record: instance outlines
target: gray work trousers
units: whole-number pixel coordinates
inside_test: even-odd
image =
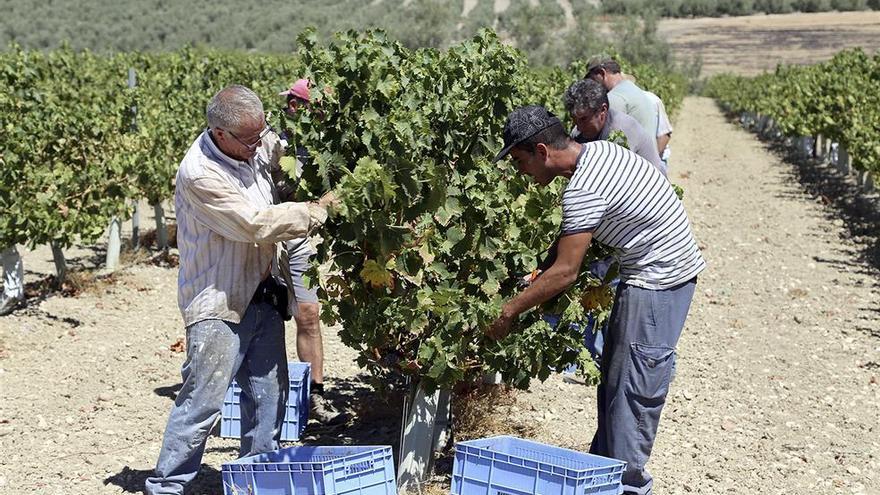
[[[239,324],[218,320],[204,320],[187,327],[187,358],[182,369],[183,384],[170,414],[154,476],[145,481],[145,490],[148,495],[182,495],[185,487],[197,476],[209,432],[220,414],[226,391],[234,376],[241,389],[241,435],[240,456],[250,456],[278,449],[288,393],[288,374],[283,319],[271,304],[251,302]]]
[[[3,299],[10,298],[23,299],[24,294],[23,267],[21,257],[14,244],[0,251],[0,261],[2,261],[3,279]]]
[[[591,445],[590,452],[628,462],[622,480],[625,494],[648,495],[652,493],[653,480],[646,467],[654,442],[661,414],[666,398],[675,362],[675,349],[684,325],[696,285],[696,278],[672,288],[664,290],[649,290],[621,283],[617,290],[604,346],[601,369],[601,382],[597,390],[598,408],[598,427]]]

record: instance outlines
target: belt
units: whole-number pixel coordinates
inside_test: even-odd
[[[270,275],[259,284],[251,300],[252,303],[257,303],[264,302],[275,305],[277,302],[278,285],[274,278]]]

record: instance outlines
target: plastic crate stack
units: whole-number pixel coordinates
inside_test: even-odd
[[[285,417],[282,425],[281,440],[286,441],[294,441],[299,439],[307,424],[310,404],[309,400],[310,386],[310,364],[301,362],[289,362],[288,366],[289,388]],[[240,407],[241,389],[234,379],[226,393],[221,411],[220,437],[229,438],[241,438],[241,412]]]
[[[626,463],[622,461],[507,436],[500,436],[483,439],[456,443],[451,490],[451,495],[617,495],[622,492],[621,479]]]
[[[263,454],[244,458],[222,465],[222,477],[225,495],[396,495],[397,491],[391,446],[354,446],[322,447],[304,446],[286,448]]]

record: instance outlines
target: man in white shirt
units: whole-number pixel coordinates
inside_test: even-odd
[[[327,206],[336,200],[329,194],[316,203],[273,203],[275,193],[269,174],[270,163],[280,159],[281,149],[278,137],[267,128],[262,102],[250,89],[235,85],[221,90],[211,100],[206,109],[208,128],[196,139],[181,162],[176,179],[175,201],[180,262],[178,282],[178,302],[186,328],[187,357],[182,369],[183,384],[170,414],[154,476],[146,479],[145,490],[148,495],[171,494],[180,495],[197,474],[209,432],[220,412],[224,395],[234,377],[241,387],[241,456],[252,455],[277,449],[286,403],[288,381],[283,323],[295,311],[296,303],[287,271],[286,253],[278,247],[278,242],[305,237],[327,219]]]
[[[570,139],[559,120],[541,106],[530,106],[513,110],[504,129],[504,147],[495,160],[510,154],[518,171],[544,187],[559,176],[570,178],[563,194],[561,235],[553,264],[520,293],[505,303],[498,319],[485,331],[496,340],[505,337],[520,314],[558,295],[576,280],[585,255],[593,239],[615,249],[620,262],[620,284],[617,288],[602,359],[600,384],[597,390],[598,428],[591,444],[591,452],[628,462],[621,481],[626,495],[650,495],[654,480],[645,468],[652,449],[675,362],[675,348],[683,328],[695,288],[697,276],[706,266],[693,235],[687,215],[672,187],[657,168],[633,152],[604,140],[581,144]]]
[[[658,114],[657,133],[656,135],[657,149],[664,164],[668,171],[669,159],[671,151],[668,145],[673,129],[662,100],[654,93],[650,91],[644,91],[648,97],[656,106]]]
[[[656,106],[634,82],[627,79],[621,71],[619,63],[612,58],[605,56],[597,56],[589,61],[585,78],[592,79],[600,83],[607,89],[610,108],[629,115],[637,120],[650,136],[656,136],[658,116]]]

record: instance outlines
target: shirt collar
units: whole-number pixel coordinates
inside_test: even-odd
[[[239,167],[243,164],[248,163],[233,158],[225,154],[216,144],[212,138],[210,133],[210,129],[206,128],[202,134],[202,138],[203,148],[210,157],[229,166],[235,167]]]
[[[597,140],[607,140],[610,134],[613,129],[613,124],[614,118],[616,111],[610,108],[609,108],[607,112],[606,120],[604,125],[598,136]]]
[[[585,143],[581,144],[581,150],[577,156],[576,165],[577,163],[576,168],[580,166],[582,164],[586,157],[587,151],[587,145],[588,144]]]

